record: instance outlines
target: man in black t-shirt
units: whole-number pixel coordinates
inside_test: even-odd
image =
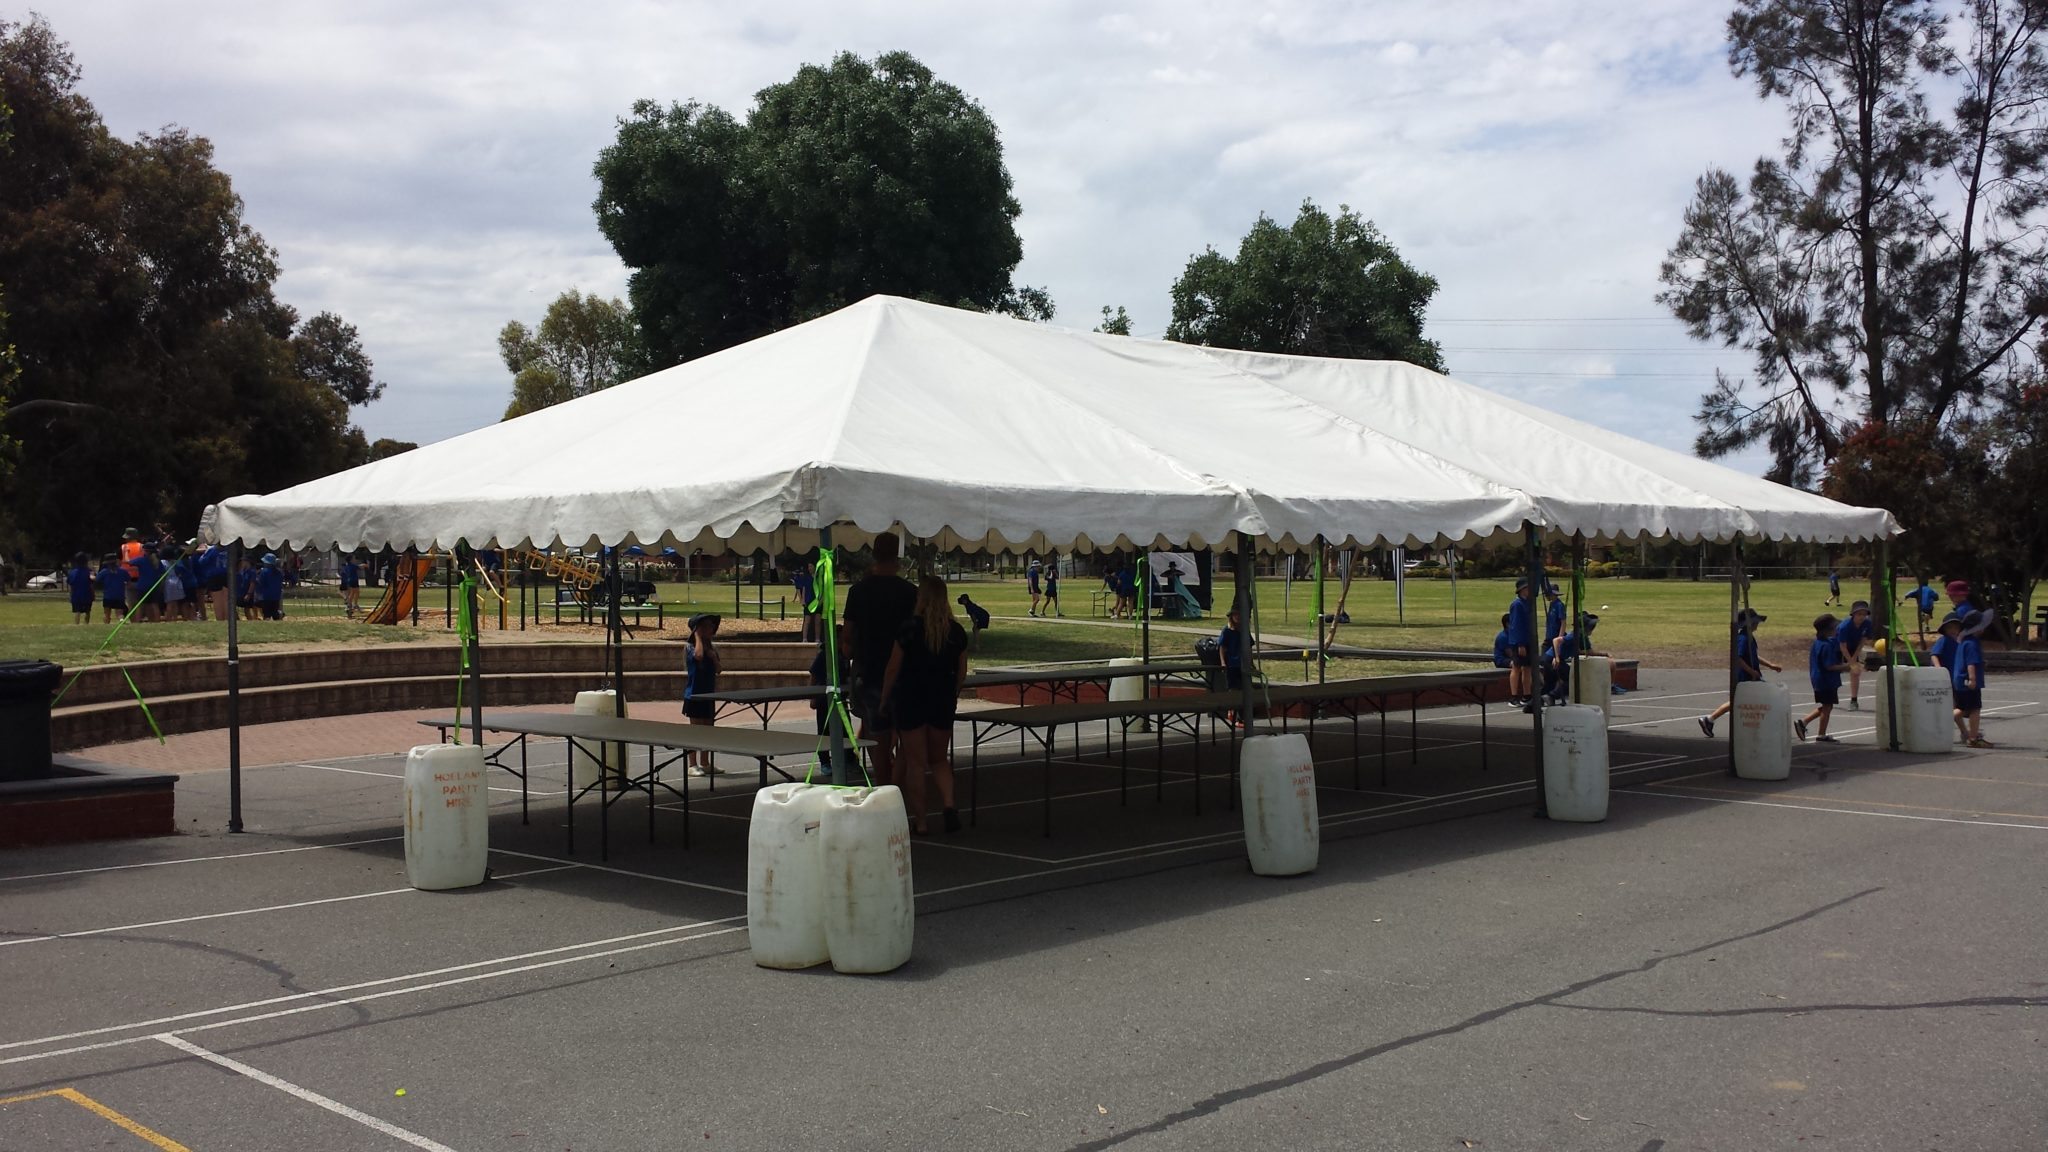
[[[840,648],[850,656],[854,678],[852,704],[860,723],[859,738],[874,740],[871,758],[876,784],[894,784],[895,751],[893,725],[882,694],[884,676],[898,631],[914,614],[916,587],[899,576],[900,539],[887,531],[874,538],[873,549],[874,562],[868,574],[851,586],[846,594]]]

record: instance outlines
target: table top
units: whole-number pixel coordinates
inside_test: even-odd
[[[568,738],[757,757],[807,755],[818,749],[821,738],[809,733],[768,730],[748,727],[705,725],[564,713],[485,711],[481,727],[492,732]],[[444,729],[451,726],[446,720],[420,720],[422,725]],[[847,746],[869,746],[873,743],[847,739]]]
[[[1186,714],[1235,709],[1242,703],[1241,691],[1178,694],[1127,701],[1098,701],[995,708],[961,713],[961,720],[1024,727],[1044,727],[1122,718]],[[1504,670],[1491,669],[1439,672],[1340,680],[1319,684],[1276,684],[1252,691],[1255,703],[1285,703],[1381,696],[1439,688],[1478,687],[1504,676]]]
[[[999,670],[969,673],[964,686],[970,688],[1024,684],[1110,680],[1134,676],[1172,675],[1202,672],[1207,666],[1197,662],[1176,662],[1109,666],[1102,665],[1065,669],[1022,670]]]

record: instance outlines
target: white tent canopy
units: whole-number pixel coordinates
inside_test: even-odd
[[[1725,540],[1737,535],[1833,542],[1874,539],[1899,530],[1889,513],[1839,504],[1590,426],[1404,363],[1278,356],[1079,333],[897,298],[874,297],[828,316],[586,397],[270,495],[231,497],[207,513],[203,536],[261,546],[410,547],[634,544],[704,548],[811,547],[828,526],[836,543],[856,545],[893,525],[945,547],[1070,549],[1215,543],[1238,531],[1285,549],[1322,535],[1339,544],[1466,541],[1532,522],[1553,533]]]

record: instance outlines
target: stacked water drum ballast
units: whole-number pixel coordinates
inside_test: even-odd
[[[830,962],[837,972],[884,973],[906,964],[912,952],[914,917],[913,884],[907,815],[900,790],[893,786],[845,788],[798,782],[765,787],[755,794],[748,841],[748,924],[752,954],[757,966],[796,970]]]

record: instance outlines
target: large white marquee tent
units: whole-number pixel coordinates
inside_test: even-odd
[[[1336,544],[1455,542],[1533,526],[1555,536],[1791,539],[1831,543],[1880,539],[1899,531],[1888,512],[1849,506],[1625,437],[1408,364],[1249,353],[1070,331],[879,295],[814,321],[577,400],[273,494],[231,497],[210,511],[201,531],[210,539],[268,546],[378,547],[667,545],[682,548],[811,548],[829,528],[836,544],[857,545],[895,524],[942,547],[1074,549],[1219,543],[1235,532],[1281,548],[1305,547],[1318,534]]]

